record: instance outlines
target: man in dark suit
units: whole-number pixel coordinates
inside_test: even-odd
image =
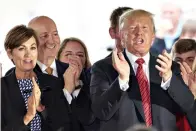
[[[86,77],[85,74],[82,69],[82,64],[80,58],[78,57],[73,58],[72,62],[68,64],[64,63],[61,62],[55,59],[59,49],[60,45],[60,40],[57,28],[55,22],[50,18],[46,16],[38,16],[33,19],[29,22],[28,26],[35,30],[36,33],[38,37],[39,42],[38,45],[38,59],[37,64],[35,68],[37,71],[52,75],[59,78],[64,85],[64,88],[62,89],[64,96],[67,100],[68,107],[71,109],[72,121],[73,123],[77,123],[77,119],[79,120],[79,124],[86,125],[92,124],[93,120],[95,119],[93,115],[92,114],[90,106],[91,103],[89,95],[89,85]],[[82,131],[83,127],[81,126]]]
[[[176,123],[176,113],[190,113],[193,107],[194,102],[194,98],[193,96],[184,83],[181,77],[179,69],[177,64],[172,62],[171,56],[165,51],[156,58],[149,53],[150,48],[154,37],[154,24],[152,14],[143,10],[135,10],[131,11],[127,11],[120,17],[119,24],[121,40],[126,48],[124,52],[118,52],[117,48],[113,52],[112,56],[99,61],[93,65],[92,69],[91,84],[92,108],[96,116],[107,122],[103,128],[102,126],[102,131],[106,131],[110,130],[115,131],[120,131],[125,130],[131,126],[138,123],[145,123],[147,127],[153,126],[162,131],[173,131],[177,130]]]
[[[38,49],[39,54],[38,55],[38,63],[37,61],[38,66],[36,68],[40,70],[44,73],[51,74],[56,77],[60,76],[65,72],[62,72],[63,68],[63,63],[60,62],[55,60],[57,54],[60,46],[60,39],[57,28],[55,23],[51,18],[44,16],[38,16],[40,17],[36,17],[29,22],[28,26],[35,30],[39,40]],[[61,69],[58,69],[59,68]]]
[[[191,91],[196,98],[196,86],[195,88],[196,82],[194,76],[194,70],[192,70],[194,61],[196,54],[196,44],[195,40],[191,39],[181,39],[177,41],[172,48],[172,59],[180,64],[180,66],[182,77],[184,81]],[[189,131],[190,129],[190,127],[186,118],[184,115],[178,115],[177,118],[177,124],[179,128],[182,131]],[[195,125],[196,127],[196,124]]]

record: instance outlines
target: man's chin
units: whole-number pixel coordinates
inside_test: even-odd
[[[49,59],[55,59],[56,57],[56,55],[46,54],[42,55],[41,54],[38,58],[39,61],[41,61]]]
[[[48,55],[44,57],[47,59],[55,59],[57,57],[54,55]]]
[[[58,52],[57,52],[56,48],[55,50],[46,50],[44,51],[44,55],[49,56],[56,56]]]

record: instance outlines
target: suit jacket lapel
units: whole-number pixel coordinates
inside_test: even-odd
[[[45,74],[37,72],[35,72],[37,76],[39,83],[40,90],[42,91],[42,97],[41,99],[44,105],[46,101],[47,105],[48,103],[50,104],[54,103],[51,101],[51,97],[55,102],[56,100],[56,98],[61,99],[65,102],[65,104],[66,108],[65,107],[61,107],[66,109],[67,109],[68,113],[70,113],[71,113],[71,109],[68,103],[68,102],[65,97],[61,87],[63,87],[63,86],[60,79],[59,79],[54,76],[52,76]],[[48,101],[48,97],[50,97],[50,101]],[[55,109],[57,108],[55,107],[50,107]],[[48,114],[41,114],[46,116]],[[68,116],[66,119],[70,120],[69,119]],[[63,102],[61,101],[58,101],[62,104],[61,102]],[[64,111],[66,112],[66,110]],[[66,114],[68,114],[66,113],[64,113]]]
[[[34,69],[34,71],[42,72],[42,71],[38,64],[37,63]]]
[[[136,109],[140,114],[140,118],[138,115],[138,119],[141,118],[140,121],[140,122],[144,122],[145,118],[144,120],[145,116],[144,118],[144,113],[142,104],[140,91],[139,89],[139,85],[136,77],[132,66],[124,50],[124,54],[125,58],[127,61],[130,67],[130,75],[129,86],[130,86],[128,90],[128,94],[130,98],[131,99],[132,99],[134,104],[135,104]]]
[[[12,102],[11,102],[14,109],[15,110],[21,115],[24,115],[26,113],[26,109],[24,100],[20,91],[16,77],[15,72],[15,68],[14,70],[10,75],[6,77],[6,81],[7,87],[9,91],[10,95],[11,98],[10,98]]]
[[[51,89],[52,88],[50,84],[47,83],[49,83],[47,78],[43,76],[47,75],[48,74],[44,74],[40,72],[36,71],[35,72],[36,74],[38,79],[39,85],[40,90],[43,92],[43,91],[47,91]]]
[[[59,64],[57,60],[55,60],[56,68],[58,77],[62,75],[63,73],[63,72],[60,65]]]
[[[67,69],[69,65],[60,61],[56,60],[55,60],[57,72],[58,73],[58,77],[62,77],[66,69]]]
[[[155,67],[156,64],[159,64],[156,62],[156,58],[154,56],[150,55],[149,70],[150,83],[150,87],[153,87],[151,86],[153,82],[155,84],[160,84],[162,80],[162,79],[159,74],[159,72]]]

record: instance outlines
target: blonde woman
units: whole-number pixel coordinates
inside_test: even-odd
[[[64,39],[59,50],[59,51],[57,55],[57,60],[61,61],[61,62],[70,64],[73,60],[74,59],[78,58],[80,62],[81,61],[82,70],[83,70],[86,77],[88,83],[90,83],[90,74],[91,64],[87,48],[84,42],[78,38],[74,37],[70,37],[65,39]]]

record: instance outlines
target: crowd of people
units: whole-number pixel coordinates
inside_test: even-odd
[[[163,12],[163,17],[171,20],[172,28],[156,31],[153,16],[150,12],[140,9],[134,9],[130,7],[119,7],[112,11],[110,18],[109,34],[116,42],[111,54],[91,65],[90,58],[85,42],[75,37],[65,38],[61,43],[57,27],[55,21],[47,16],[38,16],[29,21],[28,25],[17,25],[8,32],[5,39],[4,46],[8,56],[15,66],[8,71],[5,75],[1,77],[1,129],[4,131],[102,131],[196,131],[196,29],[196,24],[194,20],[189,20],[183,24],[182,32],[178,31],[182,23],[180,20],[181,10],[175,6],[171,6],[174,11],[171,17],[171,9],[168,5],[164,5]]]

